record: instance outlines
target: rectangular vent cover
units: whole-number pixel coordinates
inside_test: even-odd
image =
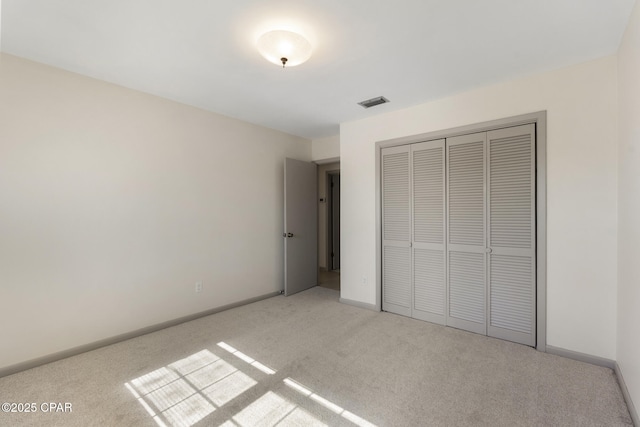
[[[360,105],[365,108],[369,108],[372,107],[389,102],[389,100],[382,96],[381,96],[374,98],[363,101],[358,103]]]

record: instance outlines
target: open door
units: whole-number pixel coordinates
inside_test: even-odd
[[[286,296],[305,290],[317,285],[318,269],[317,252],[318,248],[317,233],[318,210],[317,205],[317,166],[312,163],[286,158],[285,162],[284,217],[284,256],[285,260],[284,291]]]

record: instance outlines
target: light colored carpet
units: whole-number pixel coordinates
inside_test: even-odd
[[[602,426],[631,425],[631,420],[612,370],[538,352],[527,347],[390,314],[369,311],[338,303],[339,293],[319,286],[290,297],[280,296],[217,314],[0,379],[0,394],[2,402],[59,402],[72,404],[72,413],[0,413],[0,426],[54,426],[259,425],[440,426],[484,425],[489,426],[549,425],[562,426]]]

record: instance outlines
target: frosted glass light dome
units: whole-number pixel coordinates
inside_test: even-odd
[[[259,37],[257,44],[258,50],[265,59],[275,64],[289,67],[298,65],[303,63],[309,59],[312,51],[311,44],[301,35],[290,31],[282,30],[274,30],[266,33]]]

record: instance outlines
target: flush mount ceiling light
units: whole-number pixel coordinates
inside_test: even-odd
[[[258,38],[257,45],[258,50],[264,58],[273,63],[278,65],[282,64],[282,67],[289,66],[289,67],[301,64],[308,60],[311,55],[312,48],[308,40],[301,35],[290,31],[282,30],[275,30],[265,33]]]

